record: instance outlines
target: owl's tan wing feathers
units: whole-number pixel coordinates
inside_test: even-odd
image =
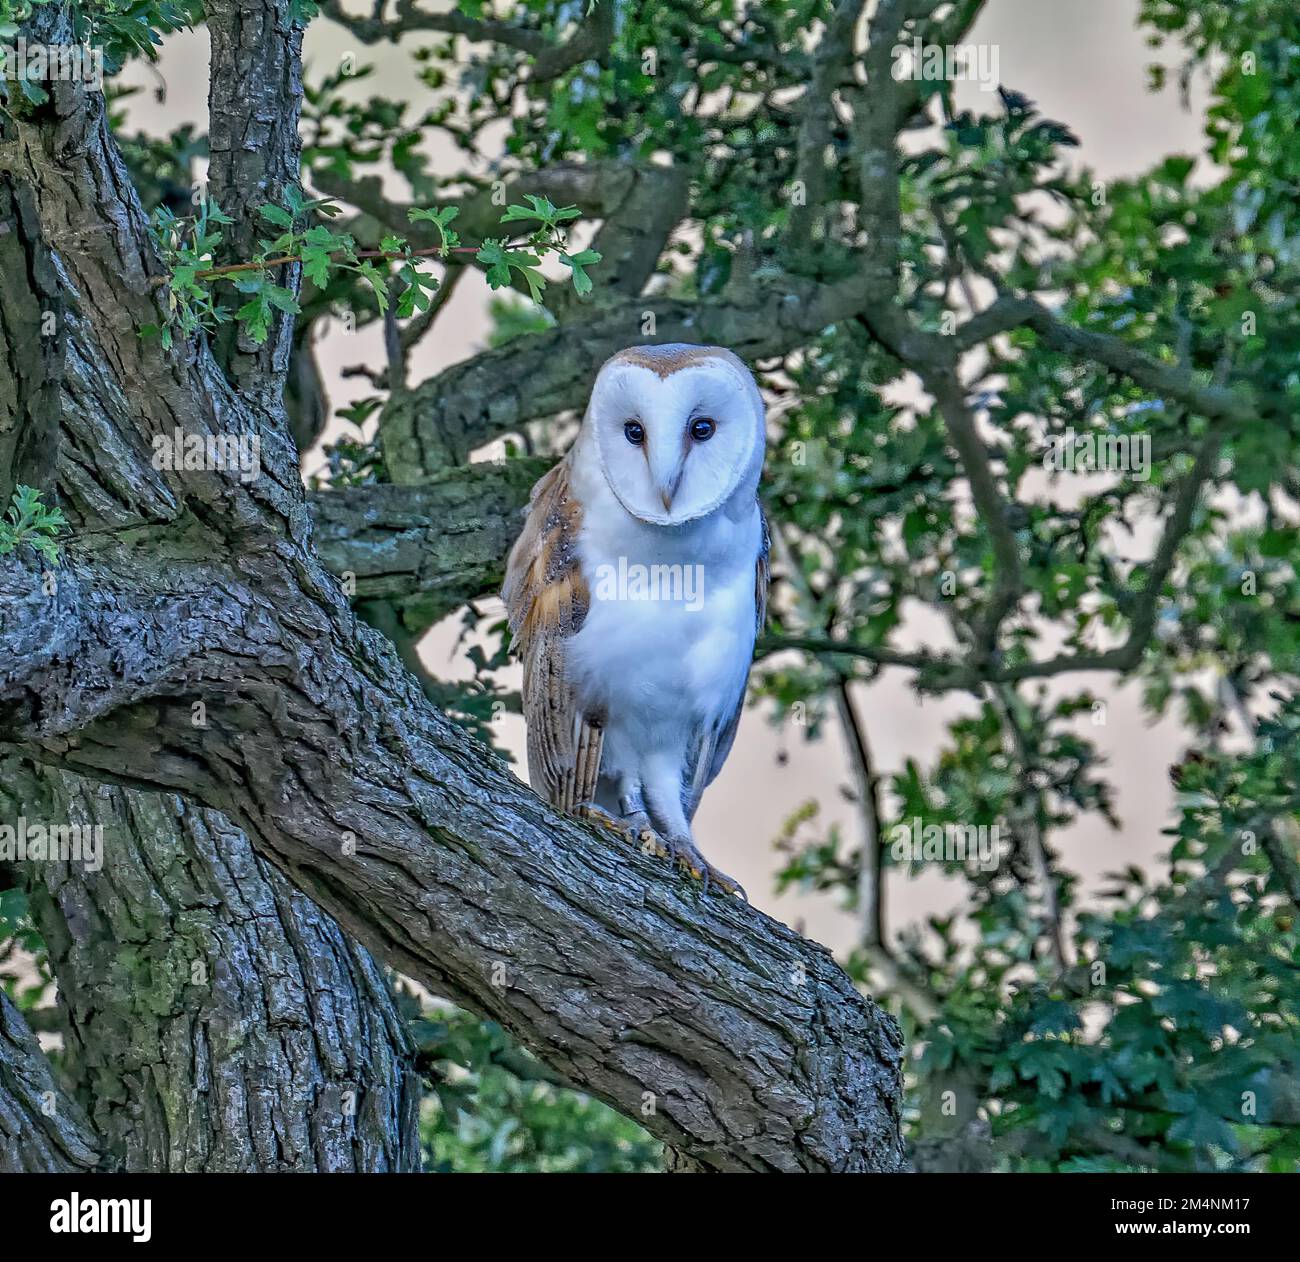
[[[578,712],[574,692],[565,677],[565,641],[580,629],[590,606],[590,594],[579,563],[576,544],[583,508],[570,492],[567,458],[540,479],[533,489],[524,528],[509,557],[503,591],[511,633],[524,665],[523,699],[530,780],[534,788],[562,810],[570,811],[595,798],[603,739],[601,723]]]

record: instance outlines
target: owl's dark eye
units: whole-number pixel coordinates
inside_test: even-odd
[[[640,422],[633,420],[628,420],[624,426],[624,433],[628,442],[634,445],[639,445],[644,442],[645,434],[644,428]]]
[[[716,430],[716,423],[712,418],[701,417],[694,420],[691,425],[691,435],[696,442],[703,442],[709,440],[714,434]]]

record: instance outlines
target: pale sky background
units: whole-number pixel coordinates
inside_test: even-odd
[[[1081,139],[1080,159],[1104,179],[1138,174],[1171,153],[1199,153],[1202,122],[1198,99],[1185,111],[1175,90],[1148,93],[1146,67],[1156,56],[1171,62],[1173,52],[1152,53],[1135,24],[1139,0],[991,0],[969,40],[997,46],[1000,81],[1035,100],[1045,115],[1067,123]],[[826,896],[773,893],[779,859],[771,843],[785,818],[809,797],[821,800],[824,820],[838,820],[849,839],[858,836],[853,810],[839,791],[850,780],[842,739],[832,723],[819,743],[809,744],[799,729],[774,730],[763,711],[747,709],[733,755],[704,800],[696,821],[696,837],[706,856],[745,885],[753,903],[839,951],[853,944],[855,923]],[[1107,756],[1122,829],[1115,833],[1095,815],[1056,837],[1066,861],[1094,889],[1101,873],[1131,863],[1151,863],[1169,844],[1160,831],[1170,822],[1173,798],[1166,768],[1179,757],[1181,736],[1172,721],[1151,726],[1141,712],[1136,688],[1115,689],[1110,676],[1070,676],[1068,693],[1088,687],[1109,705],[1106,727],[1082,726]],[[967,700],[920,700],[909,690],[906,672],[889,671],[855,695],[880,772],[887,778],[910,757],[927,767],[942,744],[945,725]],[[130,76],[146,88],[130,113],[135,124],[162,133],[187,121],[206,126],[207,38],[200,33],[170,39],[159,67],[166,82],[165,104],[152,98],[158,78],[141,68]],[[467,277],[413,363],[412,378],[419,380],[484,348],[487,326],[487,286],[475,272]],[[321,20],[308,30],[308,77],[336,69],[344,53],[380,66],[381,73],[359,85],[359,93],[419,100],[423,90],[402,52],[358,46],[343,29]],[[948,908],[962,895],[962,882],[932,872],[917,880],[891,874],[888,889],[888,928],[893,934],[910,921]],[[365,382],[338,380],[338,369],[351,364],[383,362],[378,331],[349,335],[337,329],[324,338],[320,353],[334,407],[370,391]],[[423,650],[428,668],[443,677],[463,673],[449,657],[453,634],[442,627],[429,635]],[[515,752],[522,775],[523,720],[507,715],[500,736]],[[958,90],[961,104],[986,107],[989,99],[971,83]],[[918,625],[909,631],[919,639],[933,629]]]

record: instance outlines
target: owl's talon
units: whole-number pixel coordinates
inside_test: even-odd
[[[675,868],[679,865],[685,869],[688,875],[702,882],[702,894],[707,895],[713,885],[727,895],[738,894],[748,902],[748,897],[742,886],[733,878],[714,867],[706,861],[692,842],[682,839],[669,839],[663,843]]]
[[[740,883],[707,862],[691,841],[660,836],[649,824],[649,820],[638,811],[623,818],[616,817],[594,802],[585,802],[575,807],[575,815],[636,845],[645,856],[668,859],[674,870],[683,870],[692,878],[700,881],[705,896],[713,886],[728,895],[738,894],[748,902],[748,897]]]
[[[574,813],[581,819],[614,833],[621,839],[627,839],[629,832],[627,824],[616,817],[594,802],[584,802],[577,806]]]
[[[671,857],[667,844],[649,827],[634,831],[633,840],[643,854],[648,857],[665,858]]]

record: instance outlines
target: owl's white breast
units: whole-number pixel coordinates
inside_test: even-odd
[[[695,725],[723,721],[730,715],[745,684],[755,641],[755,566],[762,535],[761,517],[752,492],[693,522],[673,527],[650,525],[629,515],[599,476],[585,475],[580,466],[575,471],[575,488],[583,502],[583,524],[578,540],[579,559],[592,599],[582,630],[566,644],[566,675],[576,688],[583,711],[598,710],[607,715],[607,744],[612,750],[628,741],[648,748],[681,749]],[[658,566],[659,584],[649,599],[637,598],[637,580],[655,574]]]

